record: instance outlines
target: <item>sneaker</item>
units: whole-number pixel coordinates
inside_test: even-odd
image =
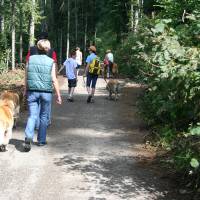
[[[26,138],[25,140],[24,149],[25,152],[29,152],[31,149],[31,140]]]
[[[87,99],[87,103],[90,103],[92,98],[92,95],[89,95]]]
[[[66,99],[70,102],[73,102],[73,100],[74,102],[73,97],[70,96]]]
[[[91,98],[91,101],[89,102],[94,103],[94,98]]]
[[[47,142],[38,142],[37,146],[38,145],[39,146],[43,146],[47,145]]]

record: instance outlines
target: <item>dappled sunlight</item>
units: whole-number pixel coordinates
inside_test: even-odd
[[[91,157],[83,158],[85,157],[66,155],[59,159],[55,159],[55,165],[61,167],[67,173],[73,173],[83,174],[84,178],[84,185],[88,185],[87,191],[88,190],[94,189],[97,194],[101,197],[104,197],[106,193],[106,195],[115,195],[124,199],[140,199],[142,200],[151,198],[156,200],[167,199],[166,197],[169,191],[165,190],[160,191],[159,189],[162,184],[164,187],[164,183],[156,183],[157,178],[149,179],[149,171],[142,169],[140,169],[140,173],[136,172],[135,161],[132,157],[126,156],[115,155],[115,157]],[[95,188],[91,188],[88,186],[95,184]]]
[[[113,137],[117,137],[116,133],[114,132],[101,132],[94,130],[96,129],[83,128],[85,129],[77,128],[70,128],[66,130],[68,132],[64,134],[71,133],[69,134],[83,137],[91,138],[89,137],[94,138],[102,138]]]

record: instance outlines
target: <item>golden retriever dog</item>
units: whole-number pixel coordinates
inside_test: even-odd
[[[14,123],[14,114],[15,106],[13,102],[14,101],[8,100],[0,100],[0,150],[1,152],[5,152],[6,151],[6,147],[10,140],[12,136],[12,131]]]
[[[119,82],[115,79],[111,79],[107,82],[106,89],[107,89],[109,93],[109,97],[107,97],[111,100],[114,99],[116,101],[118,100],[119,88]],[[114,98],[113,99],[113,94],[114,94]]]
[[[13,102],[14,104],[14,128],[16,128],[17,120],[19,118],[20,106],[20,101],[19,94],[17,92],[13,91],[5,91],[0,95],[0,99],[3,100],[9,100]]]

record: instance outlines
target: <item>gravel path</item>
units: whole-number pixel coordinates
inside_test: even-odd
[[[124,84],[120,98],[118,102],[110,101],[106,99],[105,81],[101,79],[98,80],[95,103],[87,104],[86,99],[87,97],[82,78],[83,77],[79,77],[78,88],[76,89],[75,102],[71,103],[66,101],[66,94],[67,84],[65,78],[61,77],[59,79],[61,86],[63,98],[63,105],[53,105],[53,116],[52,125],[48,130],[48,145],[44,147],[39,147],[32,144],[32,150],[28,153],[23,152],[22,144],[24,139],[24,129],[27,113],[24,113],[21,117],[18,128],[14,131],[13,138],[10,142],[7,153],[0,153],[0,200],[130,200],[178,200],[178,197],[173,197],[173,191],[174,185],[167,180],[162,178],[153,170],[147,167],[143,167],[136,162],[140,156],[148,157],[153,155],[142,148],[143,137],[146,134],[143,127],[143,122],[139,119],[136,108],[136,101],[137,95],[141,92],[141,88],[135,84]]]

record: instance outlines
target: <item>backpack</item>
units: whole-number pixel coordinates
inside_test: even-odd
[[[100,60],[97,56],[96,59],[95,57],[91,63],[90,62],[89,68],[89,72],[90,74],[99,75],[101,73],[101,69]]]

